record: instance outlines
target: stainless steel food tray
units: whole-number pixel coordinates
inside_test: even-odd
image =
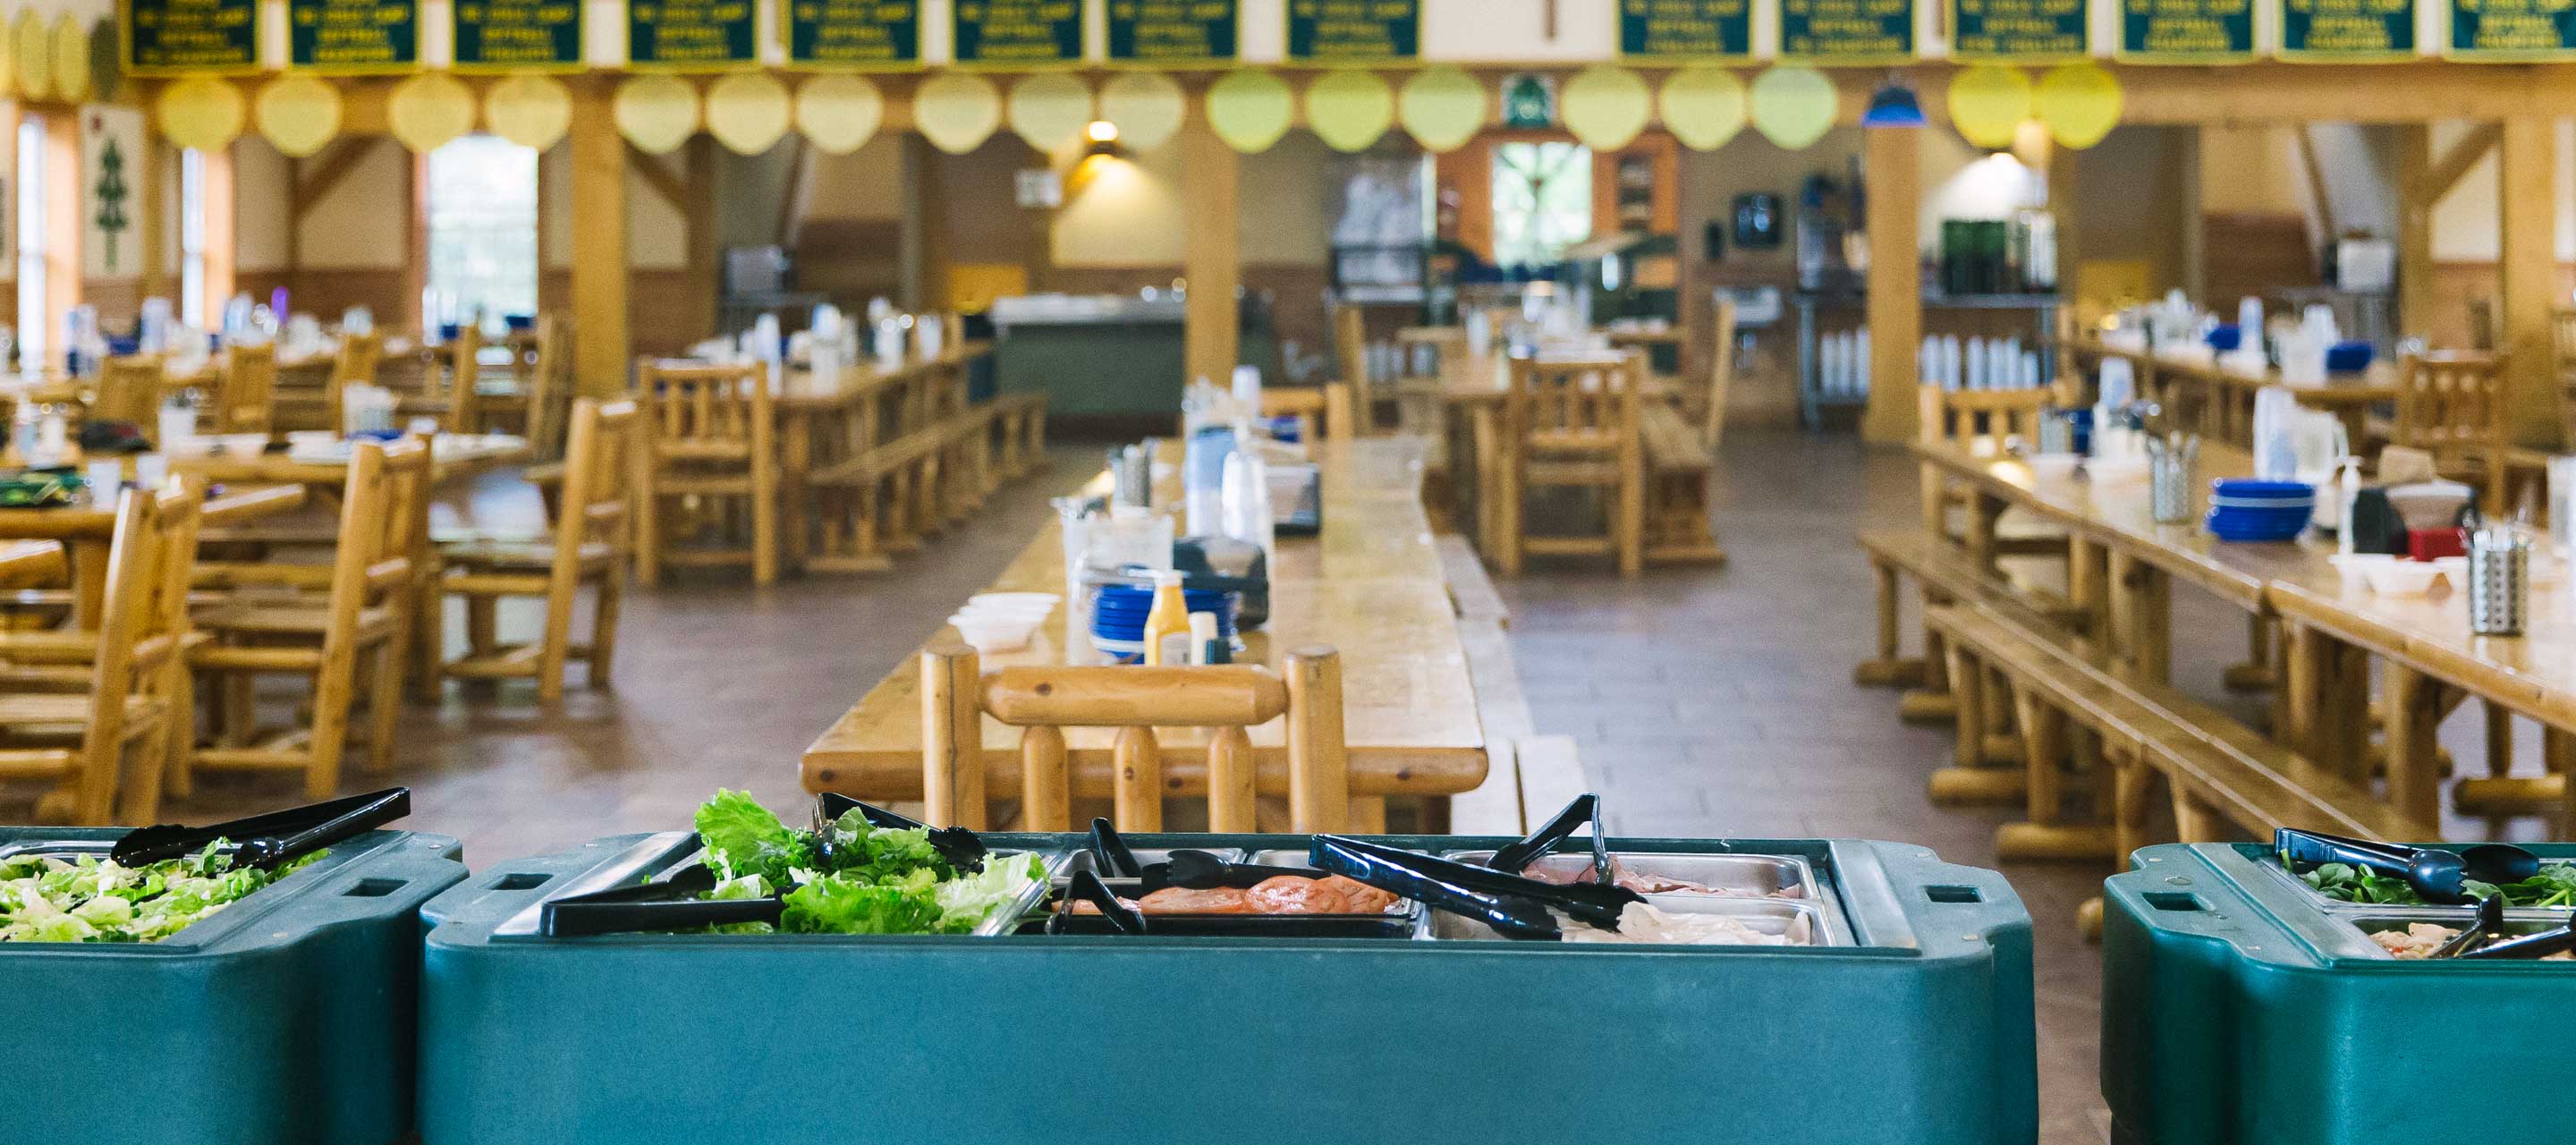
[[[697,865],[704,848],[693,830],[651,834],[587,874],[553,888],[491,931],[495,938],[541,938],[544,907],[547,902],[644,882],[665,881],[685,869]],[[1037,879],[1021,899],[995,914],[972,933],[980,937],[1004,934],[1044,896],[1065,857],[1062,853],[996,850],[994,858],[1036,853],[1046,862],[1047,877]],[[603,936],[559,941],[613,941],[638,938],[661,939],[694,937],[685,935],[641,934]],[[800,938],[852,937],[807,935]]]
[[[1821,947],[1847,945],[1832,936],[1819,903],[1794,900],[1758,898],[1733,898],[1705,895],[1648,895],[1648,904],[1673,914],[1708,914],[1729,916],[1760,933],[1792,936],[1792,946]],[[1433,910],[1423,937],[1437,941],[1500,940],[1500,936],[1480,922],[1444,912]],[[1704,944],[1705,949],[1722,949],[1734,944]],[[1745,945],[1745,949],[1765,949],[1769,947]]]
[[[1622,868],[1639,874],[1672,878],[1718,889],[1718,897],[1770,898],[1822,901],[1811,867],[1803,857],[1749,854],[1683,854],[1619,852],[1612,856]],[[1554,874],[1577,875],[1591,868],[1589,853],[1561,851],[1540,857],[1533,865]],[[1447,852],[1443,857],[1480,866],[1492,857],[1492,851]],[[1657,893],[1690,894],[1695,892],[1674,891]]]
[[[1096,855],[1085,846],[1063,854],[1061,862],[1055,869],[1055,877],[1069,879],[1074,875],[1086,871],[1113,878],[1099,868]],[[1141,865],[1150,865],[1168,861],[1172,849],[1132,849],[1132,853]],[[1229,862],[1244,862],[1244,851],[1239,848],[1207,848],[1208,853]]]
[[[2391,961],[2417,961],[2397,958],[2370,937],[2375,933],[2394,930],[2401,931],[2413,923],[2431,923],[2455,930],[2466,920],[2456,912],[2445,913],[2409,908],[2402,911],[2391,911],[2384,907],[2372,912],[2343,914],[2336,921],[2358,936],[2358,944],[2352,951],[2333,951],[2348,957],[2374,958]],[[2510,940],[2557,929],[2562,919],[2537,917],[2509,918],[2502,926],[2504,939]]]

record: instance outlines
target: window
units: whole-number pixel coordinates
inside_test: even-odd
[[[48,341],[45,221],[43,195],[46,128],[41,117],[27,116],[20,118],[16,139],[18,176],[17,347],[18,361],[32,365],[43,362]]]
[[[183,149],[180,154],[181,238],[179,322],[194,324],[208,323],[206,269],[206,217],[204,155],[196,149]]]
[[[1494,263],[1504,267],[1552,264],[1566,248],[1591,238],[1593,214],[1592,155],[1589,149],[1570,142],[1500,143],[1495,149],[1492,186]]]
[[[537,152],[493,136],[479,135],[457,139],[430,153],[428,185],[428,286],[436,300],[428,320],[459,320],[476,314],[529,315],[536,313],[538,289],[538,243]]]

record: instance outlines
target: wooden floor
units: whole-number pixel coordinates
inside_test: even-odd
[[[1927,844],[1952,861],[1993,866],[1992,831],[2005,813],[1934,810],[1923,799],[1923,778],[1944,761],[1950,733],[1898,725],[1892,693],[1853,687],[1850,668],[1870,652],[1869,570],[1850,539],[1856,526],[1903,527],[1918,521],[1914,467],[1901,451],[1867,451],[1848,440],[1731,432],[1718,480],[1716,520],[1734,560],[1722,570],[1660,569],[1625,583],[1589,562],[1542,562],[1523,580],[1498,582],[1514,613],[1512,641],[1541,732],[1574,735],[1616,830],[1644,834],[1873,837]],[[492,697],[406,709],[394,781],[416,788],[415,826],[462,836],[469,862],[554,850],[603,834],[684,827],[694,806],[718,786],[744,789],[780,807],[799,799],[795,760],[809,740],[934,631],[966,594],[999,574],[1051,511],[1045,503],[1096,468],[1095,448],[1059,449],[1052,472],[1007,488],[965,531],[938,539],[884,578],[791,580],[764,592],[715,578],[629,595],[615,694],[581,691],[578,675],[562,713],[541,716],[526,684]],[[2036,919],[2043,1143],[2092,1145],[2106,1138],[2097,1090],[2098,950],[2079,942],[2070,920],[2105,872],[2088,865],[2006,867]],[[2217,687],[2220,671],[2243,654],[2242,618],[2230,607],[2177,592],[2176,631],[2207,640],[2178,640],[2176,678],[2187,690],[2255,712]],[[214,777],[169,816],[198,821],[296,802],[290,780]],[[466,509],[481,523],[532,521],[539,509],[528,487],[497,477],[476,487]],[[2463,759],[2482,758],[2473,709],[2447,726],[2444,742]],[[534,626],[534,614],[504,615],[505,636]],[[0,822],[24,822],[27,806],[0,802]],[[2536,836],[2537,819],[2500,825],[2508,835]],[[2473,838],[2489,826],[2453,820],[2451,831]],[[379,781],[351,767],[351,790]]]

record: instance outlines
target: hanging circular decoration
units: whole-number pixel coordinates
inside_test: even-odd
[[[815,147],[828,154],[840,155],[855,152],[873,136],[882,123],[883,101],[877,86],[855,75],[837,74],[819,76],[803,83],[796,95],[794,114],[797,127]]]
[[[1679,69],[1667,79],[1658,98],[1664,125],[1684,146],[1703,151],[1715,150],[1734,138],[1746,124],[1748,96],[1745,84],[1736,73],[1720,68],[1702,66]]]
[[[1063,72],[1047,72],[1030,75],[1012,87],[1007,100],[1007,116],[1012,130],[1036,150],[1050,154],[1077,139],[1094,117],[1095,99],[1089,86],[1078,76]]]
[[[1565,127],[1587,146],[1597,151],[1618,151],[1633,142],[1651,120],[1654,98],[1646,82],[1632,71],[1609,65],[1595,65],[1569,79],[1560,95],[1560,114]]]
[[[53,91],[59,99],[75,103],[88,101],[94,90],[90,68],[89,28],[78,18],[68,13],[57,17],[51,32]]]
[[[41,17],[31,10],[20,11],[13,24],[10,35],[20,94],[31,100],[47,99],[52,95],[52,53],[48,30]]]
[[[473,130],[478,104],[471,89],[451,75],[439,71],[413,75],[393,87],[387,98],[386,115],[390,133],[407,148],[418,153],[429,152]]]
[[[342,119],[342,101],[335,86],[309,75],[291,72],[263,87],[254,101],[253,116],[260,133],[283,154],[291,158],[315,155],[336,136]]]
[[[742,155],[764,154],[786,134],[792,122],[792,98],[784,84],[767,72],[740,72],[727,75],[715,82],[707,92],[705,114],[708,129],[722,145]]]
[[[573,103],[569,91],[559,80],[540,74],[519,74],[497,81],[484,93],[483,122],[492,133],[517,145],[543,151],[564,137],[569,127]]]
[[[217,150],[230,144],[240,133],[246,116],[245,101],[239,89],[227,80],[202,76],[179,79],[161,92],[157,105],[157,116],[162,134],[177,146],[205,151]]]
[[[1236,151],[1249,154],[1266,151],[1285,136],[1295,117],[1295,94],[1288,84],[1270,72],[1242,68],[1226,74],[1209,87],[1204,109],[1214,133]]]
[[[124,75],[120,34],[113,18],[96,21],[87,37],[92,94],[94,100],[105,102],[117,100],[123,92]]]
[[[941,72],[924,81],[914,95],[915,125],[934,146],[949,154],[964,154],[975,150],[999,127],[1002,117],[1002,100],[992,81],[973,73]]]
[[[1832,81],[1820,71],[1804,67],[1774,67],[1756,78],[1750,89],[1749,117],[1753,126],[1776,145],[1787,150],[1803,149],[1818,140],[1832,127],[1838,114],[1838,93]]]
[[[1446,153],[1466,144],[1485,126],[1490,109],[1485,87],[1471,74],[1452,66],[1432,66],[1416,73],[1407,80],[1398,95],[1399,118],[1408,133],[1429,152]]]
[[[1121,144],[1132,152],[1156,151],[1176,135],[1186,117],[1187,100],[1179,84],[1166,75],[1155,72],[1129,72],[1118,75],[1106,84],[1099,98],[1100,116],[1117,127]]]
[[[1319,77],[1309,87],[1306,94],[1307,119],[1312,130],[1329,146],[1344,152],[1359,152],[1373,146],[1394,123],[1394,97],[1386,81],[1371,71],[1338,70]]]
[[[2116,78],[2098,66],[2087,62],[2054,67],[2039,80],[2033,103],[2035,112],[2058,144],[2079,150],[2099,143],[2117,123],[2123,106],[2123,92]]]
[[[671,75],[652,74],[630,78],[619,87],[612,104],[612,116],[621,134],[633,145],[649,154],[665,154],[679,147],[699,128],[701,115],[700,100],[694,87]]]
[[[0,20],[0,99],[5,99],[15,94],[18,79],[15,55],[15,30],[13,21]]]
[[[2033,104],[2032,85],[2026,73],[2016,68],[1986,64],[1969,67],[1953,77],[1946,97],[1952,126],[1970,143],[1983,148],[2009,147],[2020,124],[2030,116]]]

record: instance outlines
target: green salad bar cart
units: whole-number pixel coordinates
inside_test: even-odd
[[[429,904],[422,977],[420,1138],[428,1145],[899,1140],[1051,1145],[1223,1142],[1240,1145],[1401,1140],[1428,1145],[1560,1140],[1658,1142],[2030,1143],[2036,1132],[2030,919],[2000,874],[1945,864],[1921,847],[1869,841],[1611,839],[1622,863],[1707,893],[1644,896],[1732,945],[1567,941],[1505,941],[1479,923],[1414,902],[1245,933],[1170,927],[1122,934],[1073,904],[1095,855],[1078,835],[983,835],[995,855],[1034,854],[1047,877],[975,933],[891,936],[727,931],[608,933],[565,926],[570,909],[703,873],[695,833],[612,836],[560,854],[495,864]],[[1133,836],[1139,857],[1188,847],[1254,864],[1300,865],[1323,844],[1309,836]],[[1392,836],[1353,842],[1472,860],[1512,839]],[[1584,858],[1556,854],[1562,880],[1583,879]]]
[[[2576,964],[2563,953],[2530,955],[2563,947],[2571,893],[2576,844],[2533,845],[2544,874],[2500,897],[2490,885],[2470,894],[2518,904],[2480,919],[2477,907],[2425,905],[2393,877],[2356,887],[2352,868],[2291,868],[2269,847],[2253,844],[2194,844],[2147,847],[2105,885],[2101,1088],[2114,1120],[2114,1145],[2297,1145],[2373,1141],[2576,1142],[2576,1104],[2544,1083],[2546,1048],[2576,1029]],[[2465,945],[2489,929],[2493,947]]]

